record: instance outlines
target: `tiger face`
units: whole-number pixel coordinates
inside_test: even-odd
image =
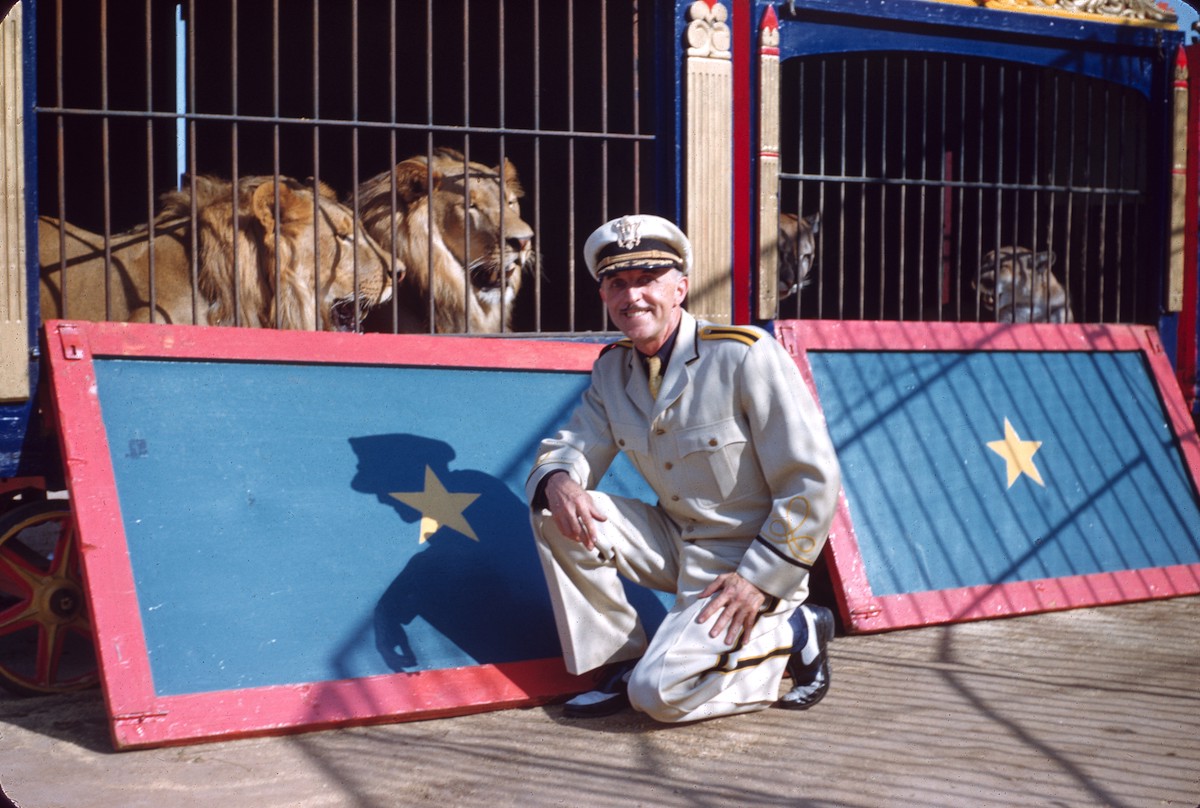
[[[780,214],[779,235],[779,257],[778,296],[781,301],[789,297],[810,283],[816,246],[815,240],[819,228],[820,212],[803,217],[788,213]]]
[[[983,258],[977,280],[971,283],[978,292],[983,309],[991,312],[996,322],[1015,323],[1069,323],[1074,321],[1066,291],[1049,269],[1056,259],[1052,251],[1037,252],[1020,246],[1005,246],[987,253]]]

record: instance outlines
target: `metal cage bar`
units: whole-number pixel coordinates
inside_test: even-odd
[[[1052,321],[1068,318],[1096,322],[1156,322],[1155,282],[1133,258],[1158,235],[1148,224],[1146,98],[1132,89],[1052,69],[946,54],[879,53],[795,58],[784,63],[784,126],[784,159],[779,196],[799,214],[820,213],[821,228],[812,245],[816,258],[809,288],[780,304],[779,315],[834,319]]]
[[[499,333],[578,333],[610,329],[578,257],[580,228],[589,233],[609,211],[645,210],[644,193],[660,190],[642,149],[658,136],[645,130],[642,112],[657,109],[655,94],[664,88],[639,57],[662,21],[635,0],[546,4],[541,0],[504,0],[495,4],[436,4],[429,0],[393,0],[379,4],[281,3],[277,0],[145,1],[135,8],[102,0],[68,10],[57,0],[37,5],[42,29],[55,37],[39,65],[44,85],[54,88],[35,112],[49,122],[41,151],[43,209],[65,223],[59,231],[59,273],[69,274],[67,225],[95,232],[106,274],[105,294],[118,287],[113,250],[116,241],[143,226],[146,246],[159,234],[157,218],[169,183],[160,127],[178,125],[186,142],[184,194],[191,200],[187,244],[192,306],[187,322],[210,323],[212,279],[201,271],[210,250],[201,223],[206,213],[200,176],[228,182],[233,232],[254,236],[259,230],[238,191],[255,177],[302,178],[314,196],[332,187],[358,223],[371,214],[360,189],[370,176],[447,146],[465,154],[464,165],[497,165],[501,200],[511,191],[504,166],[517,167],[525,195],[519,209],[533,231],[520,250],[533,257],[516,280],[501,272],[496,287]],[[348,326],[360,330],[412,331],[395,297],[368,312],[357,306]],[[269,271],[232,249],[233,277],[263,272],[262,283],[279,289],[290,272],[283,251],[272,252]],[[314,292],[306,318],[322,323],[330,254],[318,249],[305,269]],[[465,244],[507,232],[519,215],[502,203],[492,224],[464,222]],[[164,315],[161,257],[150,249],[148,318],[179,322]],[[163,60],[167,48],[152,46],[177,6],[182,27],[179,63]],[[257,305],[236,288],[232,293],[233,322],[254,325]],[[404,188],[391,187],[383,204],[395,221],[409,215]],[[277,190],[271,205],[273,239],[287,238],[286,210]],[[395,287],[406,284],[395,238],[383,252]],[[158,99],[182,69],[180,107],[167,110]],[[425,48],[401,49],[396,30],[425,31]],[[456,307],[469,310],[485,291],[469,280]],[[350,258],[355,287],[363,278],[357,226]],[[433,296],[422,302],[424,330],[437,331]],[[121,318],[128,302],[105,300],[103,319]],[[71,290],[64,290],[61,314],[82,315]],[[316,240],[327,226],[314,207],[310,230]],[[269,48],[254,47],[249,31],[269,35]],[[430,232],[423,255],[442,245],[441,235]],[[286,327],[281,310],[273,310],[268,327]],[[129,99],[133,82],[141,90],[138,104]],[[125,154],[138,152],[136,171]],[[94,93],[84,78],[99,77]],[[480,330],[465,318],[463,331]]]

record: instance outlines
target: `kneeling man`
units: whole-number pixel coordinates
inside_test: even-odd
[[[534,528],[568,671],[578,674],[609,665],[598,689],[568,701],[566,716],[608,715],[628,704],[662,722],[683,722],[779,706],[805,710],[823,698],[831,681],[826,647],[834,633],[833,615],[823,607],[805,604],[809,573],[824,546],[841,482],[835,453],[822,418],[791,357],[768,333],[758,328],[720,326],[698,321],[683,308],[692,266],[691,243],[673,223],[655,216],[628,215],[602,225],[585,243],[585,258],[611,319],[626,337],[604,348],[594,364],[590,385],[566,427],[542,443],[527,485]],[[619,450],[626,454],[659,498],[656,505],[593,490]],[[674,605],[650,641],[618,577],[676,595]],[[792,676],[792,689],[778,700],[783,673]]]

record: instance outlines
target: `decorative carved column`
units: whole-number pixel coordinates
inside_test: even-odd
[[[5,346],[0,353],[0,400],[23,400],[29,397],[29,351],[27,309],[24,191],[25,187],[23,137],[24,126],[22,60],[22,3],[15,3],[0,23],[0,345]]]
[[[733,216],[732,175],[732,68],[727,9],[715,0],[697,0],[689,7],[685,69],[686,81],[685,110],[685,230],[693,246],[695,260],[687,309],[697,316],[718,323],[730,323],[732,319],[732,229]]]
[[[779,93],[780,69],[778,20],[773,7],[769,6],[762,20],[759,42],[759,139],[758,267],[757,318],[770,320],[776,316],[778,303],[779,241],[779,197],[778,190],[780,163],[780,112]]]

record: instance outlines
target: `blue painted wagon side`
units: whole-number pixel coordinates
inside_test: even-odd
[[[1072,19],[923,0],[805,0],[792,15],[785,3],[779,11],[781,60],[802,55],[886,50],[981,56],[1074,72],[1126,85],[1169,105],[1170,72],[1176,47],[1183,43],[1182,31]],[[756,0],[757,10],[761,16],[766,7],[778,4]]]

